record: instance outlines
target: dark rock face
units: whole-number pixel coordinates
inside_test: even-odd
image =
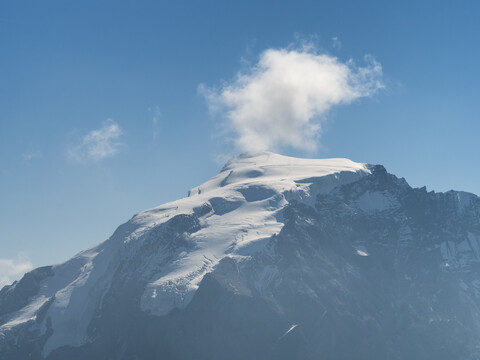
[[[273,236],[263,250],[248,258],[224,258],[213,272],[205,276],[192,300],[184,310],[175,309],[164,316],[156,316],[140,310],[140,298],[147,284],[134,272],[141,264],[119,264],[112,284],[89,326],[89,342],[83,346],[58,348],[48,355],[47,359],[196,359],[298,359],[443,360],[480,359],[480,199],[474,195],[452,191],[442,194],[411,188],[405,181],[387,173],[382,166],[374,166],[369,176],[319,195],[312,206],[292,200],[282,213],[285,225],[278,235]],[[166,242],[177,249],[189,249],[188,234],[201,229],[197,215],[175,217],[159,230],[151,233],[146,253]],[[0,291],[0,316],[16,310],[24,298],[34,294],[40,278],[49,275],[47,267],[28,274],[19,282]],[[42,344],[49,335],[37,338],[25,330],[14,345],[0,345],[0,359],[41,359]],[[217,208],[229,208],[225,204],[214,201],[197,210],[199,215]],[[243,194],[252,201],[263,198],[264,189],[256,188]]]
[[[16,282],[9,286],[6,286],[0,290],[0,318],[4,315],[18,310],[27,305],[29,299],[37,293],[42,280],[53,274],[51,266],[46,266],[44,267],[38,268],[24,275],[20,281]]]

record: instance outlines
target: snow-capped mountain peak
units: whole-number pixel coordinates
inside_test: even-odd
[[[316,183],[315,193],[326,191],[342,183],[350,182],[370,173],[366,165],[353,162],[346,159],[299,159],[266,152],[257,154],[243,154],[230,160],[218,175],[190,191],[188,197],[137,214],[130,221],[123,225],[105,242],[76,256],[69,261],[52,267],[54,275],[43,281],[40,290],[27,306],[12,314],[0,328],[0,334],[5,334],[14,327],[35,319],[39,310],[50,302],[45,318],[50,318],[53,333],[46,342],[43,354],[48,355],[52,349],[67,345],[78,346],[88,340],[87,331],[88,324],[102,298],[111,285],[114,276],[113,272],[120,262],[132,261],[132,257],[139,256],[131,272],[145,281],[146,285],[140,301],[142,310],[159,316],[166,314],[174,308],[184,308],[192,298],[205,274],[211,272],[223,257],[239,257],[248,256],[264,247],[270,237],[279,232],[284,225],[279,213],[288,204],[287,199],[314,201],[311,185]],[[155,250],[147,254],[142,254],[148,242],[152,240],[158,232],[164,232],[164,225],[181,215],[186,223],[184,237],[179,244],[171,241],[155,245]],[[46,320],[37,325],[43,332],[47,331]]]
[[[34,270],[17,283],[0,290],[0,354],[18,354],[19,359],[26,354],[16,344],[35,344],[34,357],[63,358],[88,352],[101,359],[103,353],[91,344],[104,344],[124,337],[126,349],[118,349],[118,357],[129,358],[129,351],[145,341],[154,348],[156,341],[148,342],[147,328],[177,330],[177,337],[171,339],[165,334],[161,343],[179,353],[177,358],[191,358],[181,353],[180,338],[186,332],[190,343],[205,334],[196,330],[194,318],[205,326],[206,316],[224,320],[239,314],[227,312],[217,313],[214,305],[217,298],[245,309],[241,311],[248,327],[268,326],[261,331],[277,336],[247,349],[266,348],[274,359],[285,356],[275,350],[283,343],[299,337],[308,344],[315,359],[315,344],[304,338],[306,329],[313,333],[321,332],[323,322],[344,315],[361,311],[360,322],[370,317],[383,322],[383,314],[396,313],[390,309],[380,311],[370,308],[373,282],[392,297],[391,286],[408,286],[401,281],[424,278],[436,270],[440,277],[452,271],[462,271],[461,290],[480,298],[480,283],[469,275],[480,263],[480,201],[472,194],[453,192],[444,194],[428,193],[423,189],[412,189],[405,181],[387,173],[383,167],[353,162],[347,159],[299,159],[266,152],[257,154],[243,154],[230,160],[216,176],[190,191],[188,197],[141,212],[119,227],[109,239],[63,263]],[[264,324],[255,324],[249,313],[266,316]],[[140,340],[130,332],[128,322],[137,323],[135,329],[144,337]],[[304,307],[320,317],[305,315],[296,303],[304,303]],[[353,307],[346,307],[350,298],[355,299]],[[419,284],[420,292],[430,287]],[[254,355],[240,352],[245,359]],[[228,302],[238,298],[239,304]],[[220,333],[219,337],[231,335]]]

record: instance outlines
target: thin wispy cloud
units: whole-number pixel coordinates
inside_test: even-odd
[[[151,107],[147,109],[152,115],[152,123],[153,129],[152,136],[155,141],[158,135],[159,121],[162,115],[159,106],[156,106],[152,108]]]
[[[332,46],[333,48],[338,50],[342,48],[342,44],[340,40],[339,40],[337,36],[333,37],[332,38]]]
[[[20,279],[26,272],[32,270],[33,266],[31,262],[27,259],[21,256],[15,258],[0,258],[0,289],[4,286],[13,283],[13,281]]]
[[[34,152],[30,153],[24,153],[22,156],[24,160],[29,161],[35,159],[40,158],[42,157],[42,153],[38,152]]]
[[[329,110],[335,105],[348,104],[360,98],[372,96],[376,91],[384,87],[382,80],[382,66],[371,57],[367,56],[363,67],[359,67],[352,61],[343,62],[334,56],[318,53],[313,46],[305,46],[300,49],[268,49],[261,54],[259,61],[246,72],[239,73],[234,80],[216,89],[212,89],[202,85],[198,89],[205,96],[211,110],[220,114],[225,120],[226,129],[233,134],[236,147],[243,151],[261,151],[268,150],[277,151],[285,146],[307,151],[315,151],[318,146],[323,123]]]
[[[85,135],[79,144],[70,148],[68,152],[68,157],[74,161],[83,162],[90,161],[97,162],[113,156],[117,154],[122,144],[119,140],[123,133],[123,131],[119,125],[112,119],[107,119],[103,124],[101,128],[92,131]]]

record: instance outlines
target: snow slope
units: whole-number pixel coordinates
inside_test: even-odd
[[[0,317],[0,343],[15,336],[17,330],[23,326],[41,333],[52,332],[43,349],[43,356],[64,345],[79,346],[88,341],[88,326],[95,314],[101,306],[103,297],[126,262],[131,264],[136,276],[146,284],[140,302],[141,310],[157,315],[165,315],[174,308],[184,308],[192,298],[204,275],[212,271],[222,258],[229,257],[242,259],[263,248],[267,240],[283,228],[281,210],[292,200],[313,204],[317,194],[327,193],[335,187],[356,181],[370,173],[369,166],[344,159],[298,159],[270,153],[244,154],[230,160],[218,175],[190,191],[188,197],[139,213],[126,223],[120,226],[110,238],[92,249],[82,252],[66,262],[52,266],[53,275],[40,280],[38,292],[21,308]],[[195,231],[185,232],[184,236],[189,245],[187,250],[167,244],[152,252],[147,250],[147,244],[168,221],[181,214],[199,219]],[[3,292],[14,291],[15,284]],[[379,207],[383,208],[389,204],[381,203]]]
[[[287,203],[286,199],[295,199],[309,201],[319,192],[327,192],[334,186],[355,180],[369,172],[366,166],[344,159],[313,160],[292,158],[270,153],[263,153],[259,155],[242,155],[229,161],[220,174],[189,192],[189,197],[136,215],[142,222],[142,227],[160,223],[176,215],[192,213],[203,206],[209,212],[201,218],[201,230],[192,235],[192,239],[196,246],[195,250],[181,255],[160,277],[153,277],[142,299],[142,308],[158,315],[164,315],[174,307],[183,308],[193,295],[204,275],[212,270],[224,256],[247,256],[261,248],[271,236],[279,232],[283,224],[278,214]],[[315,181],[317,185],[313,195],[310,187]],[[334,175],[321,183],[319,179],[328,175]],[[343,173],[340,181],[338,173]]]

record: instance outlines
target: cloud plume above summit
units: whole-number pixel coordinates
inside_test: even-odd
[[[367,56],[365,67],[358,67],[352,61],[344,62],[333,56],[317,53],[312,47],[297,50],[285,49],[268,49],[262,53],[257,64],[244,73],[239,73],[234,80],[216,89],[210,89],[203,86],[200,89],[212,110],[219,112],[225,118],[228,131],[233,132],[236,146],[241,151],[261,151],[268,150],[277,151],[285,146],[307,151],[315,151],[318,145],[323,123],[329,110],[335,105],[348,104],[359,98],[372,96],[382,86],[382,66],[372,58]]]

